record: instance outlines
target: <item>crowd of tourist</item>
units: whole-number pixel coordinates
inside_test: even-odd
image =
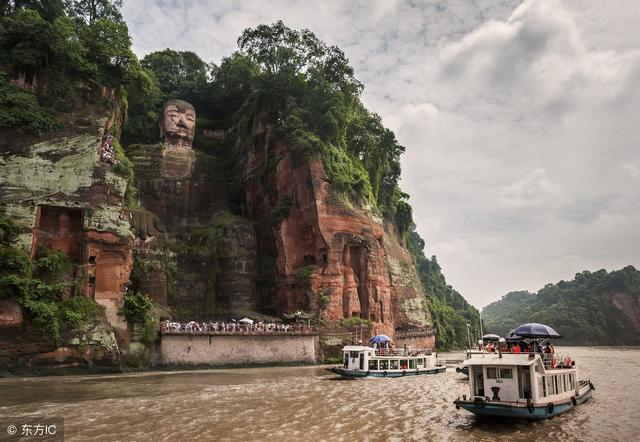
[[[112,143],[113,137],[111,134],[108,134],[103,137],[102,144],[100,150],[100,160],[108,164],[113,165],[117,162],[115,154],[115,150]]]
[[[229,322],[200,322],[194,321],[186,322],[179,322],[167,320],[161,323],[161,333],[210,334],[214,333],[223,334],[259,334],[282,333],[300,334],[312,331],[311,327],[305,325],[301,323],[292,324],[288,324],[269,322],[242,322],[233,320]]]
[[[518,342],[512,342],[490,341],[485,344],[481,344],[482,341],[479,341],[479,350],[484,350],[490,353],[499,353],[528,354],[532,355],[537,353],[541,355],[543,362],[547,367],[556,368],[569,368],[575,366],[575,362],[568,356],[556,354],[555,347],[549,342],[545,346],[541,346],[537,340],[533,340],[527,343],[524,339]]]
[[[547,353],[551,354],[555,353],[555,348],[551,343],[547,343],[544,348],[536,341],[532,341],[529,343],[523,340],[517,342],[510,342],[490,341],[485,344],[479,343],[479,350],[485,349],[484,350],[490,353],[496,352],[507,353]]]

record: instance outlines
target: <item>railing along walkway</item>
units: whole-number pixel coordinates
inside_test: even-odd
[[[191,330],[181,329],[161,328],[160,333],[166,335],[209,335],[232,336],[244,336],[259,335],[263,336],[280,335],[310,335],[317,334],[317,331],[311,327],[306,327],[301,329],[279,330],[242,330],[244,329],[228,330],[200,329],[189,329]]]

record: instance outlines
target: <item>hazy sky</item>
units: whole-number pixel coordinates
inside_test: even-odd
[[[281,19],[291,28],[308,28],[324,41],[342,48],[365,86],[363,100],[369,109],[379,114],[404,146],[402,186],[410,195],[419,232],[427,242],[426,253],[437,255],[448,281],[472,303],[482,307],[512,290],[537,290],[546,283],[571,278],[581,270],[617,269],[630,264],[640,268],[640,13],[639,0],[555,0],[353,1],[303,1],[127,0],[123,10],[138,56],[167,47],[195,52],[206,61],[216,62],[236,49],[236,40],[244,28]]]

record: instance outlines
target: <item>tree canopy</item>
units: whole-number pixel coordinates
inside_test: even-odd
[[[120,1],[96,0],[63,1],[59,0],[15,0],[4,4],[0,11],[0,66],[6,78],[29,78],[34,87],[24,93],[31,94],[41,108],[33,113],[35,119],[47,111],[64,112],[71,110],[76,87],[83,84],[99,95],[102,86],[117,88],[135,81],[145,81],[145,74],[132,50],[128,30],[119,13]],[[7,115],[21,112],[12,105],[0,110],[1,127],[14,127],[21,131],[46,131],[55,127],[49,125],[16,123]],[[14,103],[17,92],[4,101]]]

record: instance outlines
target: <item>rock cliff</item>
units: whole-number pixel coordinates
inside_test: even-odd
[[[413,330],[416,336],[422,338],[418,344],[434,346],[434,333],[430,330],[431,320],[411,257],[399,238],[392,223],[379,218],[371,210],[353,205],[333,191],[321,161],[308,159],[290,154],[285,143],[278,143],[270,154],[280,160],[261,177],[255,174],[267,161],[264,145],[270,141],[269,130],[258,124],[257,141],[245,157],[242,208],[248,218],[268,228],[262,229],[258,243],[259,253],[275,256],[275,282],[269,307],[278,312],[317,311],[328,324],[338,325],[342,319],[358,317],[370,322],[369,333],[383,333],[393,336],[400,330]]]

